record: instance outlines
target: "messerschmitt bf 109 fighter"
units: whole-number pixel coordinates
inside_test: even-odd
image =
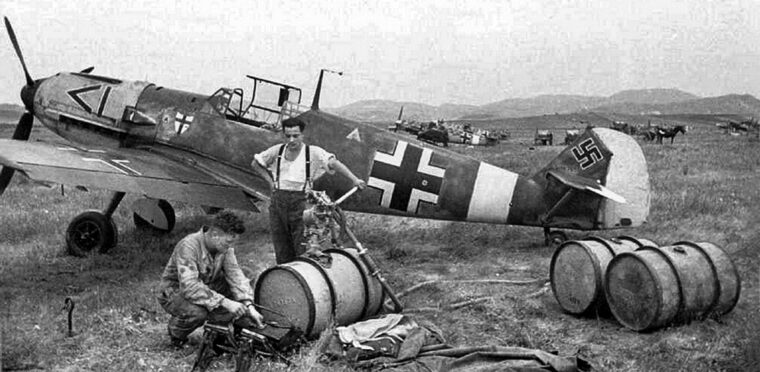
[[[26,112],[21,116],[12,139],[0,139],[0,192],[4,191],[16,170],[33,179],[114,191],[113,198],[103,211],[87,211],[74,217],[66,230],[67,247],[74,254],[108,250],[117,243],[117,229],[111,218],[126,192],[145,196],[132,204],[135,223],[167,231],[172,229],[176,219],[169,200],[211,207],[256,211],[269,198],[269,186],[250,166],[254,154],[283,141],[278,125],[284,118],[297,116],[306,121],[306,140],[335,154],[352,172],[366,181],[369,187],[345,201],[341,207],[352,211],[443,220],[479,222],[543,227],[547,242],[564,240],[564,234],[556,228],[590,230],[632,227],[645,223],[649,210],[649,182],[644,155],[635,141],[625,134],[602,128],[588,130],[533,176],[527,177],[469,157],[439,148],[385,130],[332,115],[318,109],[324,69],[320,74],[311,108],[300,107],[301,91],[296,87],[250,76],[255,86],[246,100],[242,89],[221,88],[209,96],[167,88],[147,82],[123,80],[91,74],[91,67],[80,72],[62,72],[36,81],[29,74],[12,28],[6,17],[6,27],[27,79],[20,93]],[[72,144],[67,146],[28,141],[34,118]],[[350,190],[353,185],[341,177],[324,176],[315,181],[315,189],[322,190],[334,199]],[[263,83],[275,86],[280,98],[268,107],[256,103],[256,87]]]

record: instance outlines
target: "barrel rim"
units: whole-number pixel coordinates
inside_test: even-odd
[[[361,276],[363,285],[364,293],[364,304],[361,317],[363,319],[368,316],[370,299],[368,276],[368,271],[363,268],[362,264],[359,259],[349,252],[345,249],[328,249],[323,252],[328,253],[338,253],[348,258],[354,265],[362,274]]]
[[[619,264],[618,262],[630,256],[642,263],[653,280],[657,293],[662,293],[663,286],[658,275],[653,275],[657,272],[649,263],[636,253],[640,251],[651,250],[664,257],[673,270],[677,281],[679,281],[678,285],[679,293],[679,303],[678,307],[680,311],[682,296],[680,282],[676,272],[667,256],[656,248],[645,246],[634,251],[622,252],[613,258],[608,265],[605,275],[605,284],[604,288],[609,308],[616,320],[630,329],[637,331],[643,331],[654,327],[651,323],[643,327],[638,326],[634,326],[628,322],[621,319],[616,306],[612,306],[611,302],[614,297],[610,294],[610,276],[609,274],[614,267]],[[655,311],[654,318],[656,320],[660,318],[662,310],[662,302],[660,297],[656,297],[654,307]]]
[[[640,239],[629,235],[621,235],[617,237],[617,239],[631,242],[637,245],[637,248],[641,248],[647,246],[651,246],[642,242]],[[656,248],[659,244],[656,242],[651,240],[649,241],[655,244],[655,246],[652,246]]]
[[[308,283],[299,272],[290,266],[286,266],[287,263],[283,263],[269,268],[263,271],[258,277],[256,281],[254,293],[256,296],[260,291],[261,283],[261,279],[264,278],[267,273],[274,270],[281,269],[287,271],[293,275],[300,284],[307,299],[308,312],[309,320],[308,318],[306,329],[303,330],[304,334],[309,335],[316,321],[316,310],[314,297]],[[289,264],[296,260],[288,262]],[[290,319],[287,320],[291,323]]]
[[[708,242],[700,242],[680,241],[675,243],[675,245],[682,244],[688,245],[694,247],[696,247],[708,257],[711,265],[716,275],[716,280],[718,280],[717,268],[715,268],[712,259],[700,244],[710,244],[727,256],[728,261],[732,272],[737,282],[736,289],[732,298],[732,302],[727,306],[727,310],[719,315],[724,315],[731,311],[736,305],[738,303],[741,291],[741,278],[735,264],[726,251],[714,243]],[[714,307],[718,305],[722,290],[722,286],[718,284],[718,294],[716,297],[716,303]]]
[[[590,252],[590,247],[583,242],[583,240],[571,240],[562,243],[555,251],[550,262],[550,284],[556,299],[557,297],[557,290],[555,285],[554,274],[555,263],[560,251],[574,242],[583,248],[585,254],[592,260],[595,277],[595,283],[602,283],[603,277],[603,273],[601,273],[601,264],[598,257]],[[561,304],[560,305],[566,312],[577,315],[583,314],[591,310],[598,302],[604,299],[600,298],[604,293],[598,284],[595,289],[591,300],[587,306],[580,311],[577,312],[569,311]],[[602,242],[602,243],[608,250],[611,249],[607,244]]]
[[[583,240],[589,240],[594,241],[603,245],[611,254],[614,258],[617,255],[606,239],[596,236],[589,236]]]

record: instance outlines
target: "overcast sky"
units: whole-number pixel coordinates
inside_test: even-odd
[[[97,74],[132,80],[145,80],[171,88],[210,94],[222,86],[251,89],[244,76],[249,73],[304,88],[305,102],[310,102],[320,67],[344,71],[345,76],[328,75],[322,97],[322,107],[334,107],[365,99],[384,99],[432,104],[462,103],[479,105],[504,99],[550,94],[610,95],[623,89],[676,88],[705,97],[744,92],[760,97],[760,1],[658,0],[504,0],[496,1],[412,0],[398,1],[324,0],[291,1],[287,0],[194,1],[138,0],[100,1],[0,0],[0,11],[11,20],[32,77],[39,78],[61,71],[77,71],[92,65]],[[0,44],[0,102],[20,103],[18,93],[24,82],[22,70],[6,34]]]

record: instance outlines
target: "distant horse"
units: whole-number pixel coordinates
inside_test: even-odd
[[[671,128],[658,128],[656,132],[657,142],[658,144],[662,144],[662,138],[670,138],[672,144],[677,133],[681,133],[686,134],[686,127],[683,125],[678,125]]]

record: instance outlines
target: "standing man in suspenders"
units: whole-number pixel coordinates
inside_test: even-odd
[[[256,154],[251,165],[264,179],[269,180],[272,188],[272,197],[270,203],[270,227],[277,264],[287,263],[304,253],[302,214],[305,208],[306,190],[311,189],[312,181],[327,171],[332,174],[336,171],[350,180],[359,189],[366,188],[366,182],[356,176],[332,154],[317,146],[304,145],[302,136],[305,125],[304,121],[296,117],[287,119],[281,123],[285,140],[283,144],[273,146],[263,152]]]

